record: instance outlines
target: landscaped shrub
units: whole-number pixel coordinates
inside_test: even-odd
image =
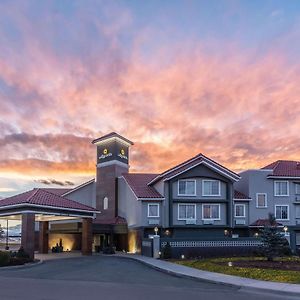
[[[103,254],[115,254],[115,250],[113,246],[107,246],[109,247],[104,247],[103,250]]]
[[[162,249],[162,258],[164,259],[168,259],[172,258],[172,250],[171,246],[169,242],[167,242],[165,246]]]
[[[0,251],[0,266],[5,266],[9,265],[10,260],[11,256],[10,258],[10,254],[11,253],[7,252]]]

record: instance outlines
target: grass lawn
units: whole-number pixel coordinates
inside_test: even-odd
[[[272,264],[270,269],[265,267],[266,265],[265,258],[257,257],[235,257],[233,258],[218,258],[195,260],[176,260],[175,263],[203,270],[220,273],[244,277],[261,280],[281,282],[292,283],[300,283],[300,271],[292,270],[285,270],[291,266],[300,266],[300,257],[292,257],[276,259],[277,264],[287,265],[284,270],[276,268],[272,269]],[[235,262],[244,266],[243,267],[235,266]],[[227,265],[231,261],[232,266]],[[254,263],[256,267],[250,267]],[[249,262],[249,267],[247,266],[247,262]],[[258,267],[261,263],[262,267]]]

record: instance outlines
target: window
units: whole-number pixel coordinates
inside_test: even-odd
[[[275,205],[275,216],[277,220],[288,220],[289,218],[289,206],[287,205]]]
[[[300,218],[300,206],[298,205],[296,205],[295,210],[295,216],[296,218]]]
[[[218,204],[203,204],[202,207],[202,219],[219,220],[220,220],[220,205]]]
[[[300,183],[295,183],[295,194],[299,195],[300,193]]]
[[[178,195],[189,196],[195,196],[196,194],[196,180],[179,180],[178,183]]]
[[[245,204],[235,204],[235,217],[245,217]]]
[[[194,204],[179,204],[178,207],[178,220],[186,220],[190,219],[195,220],[196,218],[196,205]]]
[[[288,181],[275,181],[274,184],[274,195],[277,196],[289,196],[289,190]]]
[[[148,204],[148,217],[159,217],[159,204]]]
[[[108,199],[106,196],[103,200],[103,209],[106,210],[108,209]]]
[[[202,196],[220,196],[220,181],[216,180],[203,180],[202,183]]]
[[[265,193],[257,193],[256,196],[256,207],[259,208],[266,208],[267,206],[267,194]]]

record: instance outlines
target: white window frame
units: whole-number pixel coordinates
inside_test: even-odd
[[[289,205],[287,204],[277,204],[279,205],[275,205],[275,215],[274,213],[276,220],[281,221],[287,221],[291,220],[289,218],[290,214],[289,213]],[[276,208],[278,207],[286,207],[288,208],[287,211],[287,219],[280,219],[282,218],[278,219],[276,217]]]
[[[148,210],[147,217],[150,218],[159,218],[160,216],[160,205],[157,203],[148,203]],[[157,213],[158,211],[158,215],[154,216],[150,216],[150,206],[157,206],[158,208]]]
[[[285,180],[278,180],[274,181],[274,196],[281,197],[288,197],[289,195],[289,181]],[[276,183],[287,183],[287,193],[286,195],[276,194]]]
[[[237,218],[245,218],[246,216],[246,205],[244,204],[235,204],[234,207],[234,217]],[[239,206],[243,206],[244,214],[243,216],[237,216],[236,213],[236,207]]]
[[[178,180],[177,189],[178,187],[177,194],[179,196],[196,196],[197,192],[196,191],[197,186],[196,181],[195,179],[180,179],[182,180]],[[179,191],[179,183],[183,181],[186,181],[184,182],[190,181],[194,182],[195,188],[195,193],[193,194],[180,194]]]
[[[300,195],[300,182],[296,182],[295,185],[295,195]],[[297,190],[297,185],[299,188],[299,190]]]
[[[176,218],[180,221],[192,220],[196,220],[197,219],[196,210],[196,204],[188,203],[178,203],[178,213],[177,217],[179,218]],[[191,219],[192,218],[180,218],[179,215],[179,210],[180,206],[182,206],[183,205],[190,205],[194,206],[194,212],[195,218]]]
[[[256,208],[267,208],[268,206],[268,204],[267,193],[256,193]],[[258,203],[258,195],[265,195],[265,206],[259,206]]]
[[[202,182],[202,196],[207,196],[212,197],[217,196],[221,196],[221,184],[220,180],[208,179],[203,179]],[[218,182],[218,186],[219,192],[218,194],[205,194],[204,189],[204,183],[207,182],[216,182],[216,181]]]
[[[212,220],[217,221],[221,220],[221,205],[217,203],[203,203],[202,206],[202,220]],[[213,205],[218,206],[218,210],[219,218],[204,218],[204,206],[206,206],[207,205]]]

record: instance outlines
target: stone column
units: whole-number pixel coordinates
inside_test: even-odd
[[[23,213],[22,216],[22,224],[21,241],[21,245],[25,251],[30,257],[32,259],[34,259],[35,233],[35,214],[33,213]]]
[[[39,222],[39,253],[47,254],[48,253],[49,245],[49,236],[48,232],[49,228],[49,222],[47,221],[41,221],[43,222]]]
[[[82,255],[92,255],[92,219],[90,218],[83,218],[82,221]]]

